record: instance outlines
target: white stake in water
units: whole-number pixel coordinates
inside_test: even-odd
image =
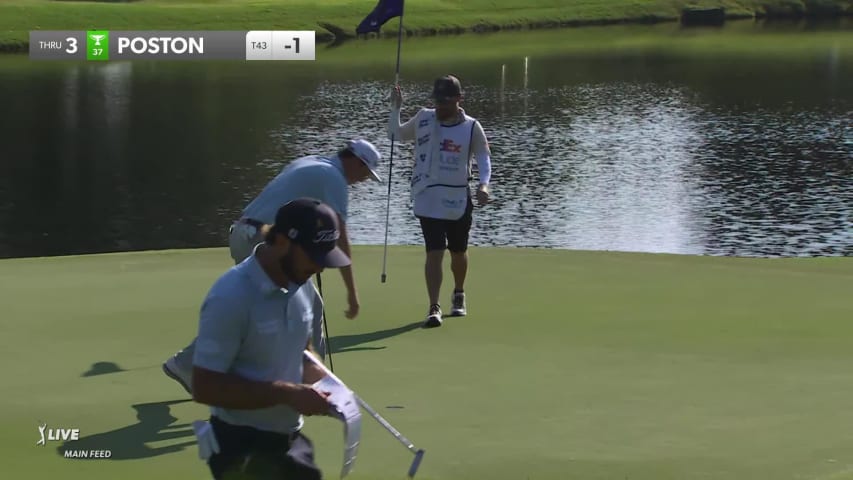
[[[524,57],[524,110],[525,116],[527,113],[527,57]]]
[[[500,98],[501,114],[504,115],[504,105],[505,97],[504,92],[505,88],[506,66],[505,64],[502,64],[501,69],[501,77],[500,94]]]

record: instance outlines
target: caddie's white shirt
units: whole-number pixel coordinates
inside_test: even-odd
[[[481,184],[489,184],[490,164],[488,141],[480,123],[460,109],[458,120],[451,125],[437,122],[434,109],[423,108],[405,124],[399,125],[399,110],[392,110],[388,132],[402,141],[415,141],[415,149],[412,179],[412,194],[414,214],[421,217],[456,220],[463,215],[467,206],[469,197],[468,184],[471,173],[472,159],[477,158]]]

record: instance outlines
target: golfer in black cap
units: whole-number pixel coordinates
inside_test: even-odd
[[[340,232],[337,214],[327,205],[316,200],[303,198],[292,201],[279,209],[264,242],[258,245],[250,258],[230,269],[214,283],[202,305],[192,379],[193,400],[211,406],[210,423],[219,451],[206,459],[214,478],[279,478],[320,479],[322,474],[315,464],[312,443],[301,433],[304,415],[322,415],[330,412],[329,396],[311,386],[325,375],[312,363],[304,361],[303,352],[310,349],[316,290],[306,282],[325,268],[339,268],[350,264],[350,260],[337,245]]]
[[[374,145],[365,139],[358,138],[348,141],[337,154],[328,156],[310,155],[299,158],[287,164],[276,177],[269,182],[258,195],[243,211],[240,219],[232,224],[229,233],[229,245],[232,258],[238,264],[253,254],[255,246],[263,241],[265,228],[273,223],[278,208],[289,201],[302,197],[309,197],[321,200],[336,211],[340,222],[340,235],[339,244],[345,253],[350,254],[350,243],[346,226],[348,211],[348,185],[354,185],[370,178],[378,181],[379,177],[376,171],[381,155]],[[162,365],[163,373],[180,384],[187,392],[191,393],[192,362],[197,339],[193,339],[188,345],[168,358]],[[352,266],[339,269],[347,294],[348,309],[344,312],[347,318],[353,319],[359,314],[360,302]],[[323,336],[321,328],[315,328],[315,344],[321,356],[326,354],[327,339]]]
[[[415,141],[415,155],[411,182],[414,214],[419,218],[426,249],[425,275],[429,300],[429,311],[424,324],[425,328],[442,326],[442,312],[439,302],[439,297],[443,274],[442,263],[445,248],[450,251],[452,271],[455,285],[451,301],[451,316],[466,316],[466,303],[464,287],[468,266],[467,248],[472,221],[473,204],[470,186],[473,160],[478,164],[479,182],[476,191],[477,202],[482,206],[488,203],[491,171],[490,151],[484,130],[476,119],[466,114],[460,106],[463,94],[459,79],[451,74],[435,80],[432,96],[436,105],[433,109],[423,108],[404,124],[400,125],[400,110],[404,99],[398,85],[392,93],[392,107],[389,122],[389,134],[399,141]]]

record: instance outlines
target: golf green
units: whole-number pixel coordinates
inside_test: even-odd
[[[850,380],[853,361],[853,258],[756,259],[527,249],[472,249],[468,287],[469,317],[447,319],[442,329],[418,329],[426,309],[420,246],[389,248],[388,283],[380,283],[382,247],[355,248],[355,270],[363,305],[359,319],[345,320],[342,284],[333,270],[323,274],[335,372],[426,454],[418,479],[717,479],[722,480],[853,479],[853,384]],[[4,458],[3,477],[89,479],[210,478],[198,455],[189,423],[208,414],[160,371],[160,363],[193,338],[200,302],[212,282],[230,265],[226,249],[0,260],[0,303],[3,307],[0,359],[5,372],[0,399],[0,445]],[[366,414],[353,480],[404,478],[412,455]],[[327,478],[337,478],[342,463],[342,424],[327,418],[308,418],[306,428]],[[68,449],[111,450],[111,459],[65,459],[60,440],[37,446],[40,426],[79,430],[80,440],[67,443]],[[441,300],[449,301],[448,271]]]

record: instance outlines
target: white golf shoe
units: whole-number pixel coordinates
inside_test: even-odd
[[[429,313],[424,322],[423,328],[431,328],[440,327],[442,324],[442,314],[440,306],[437,304],[435,304],[430,307]]]
[[[452,306],[450,316],[465,316],[467,312],[466,307],[465,292],[454,292],[452,296]]]

